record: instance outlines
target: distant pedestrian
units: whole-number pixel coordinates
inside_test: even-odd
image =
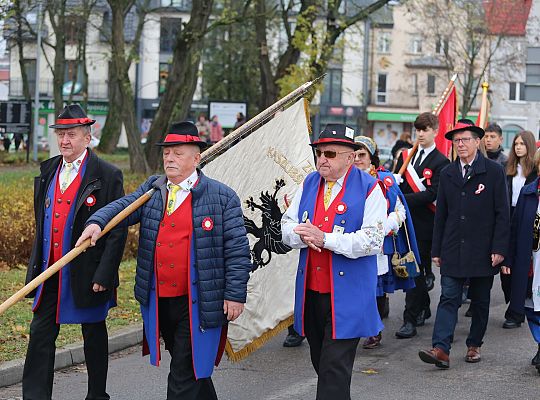
[[[5,152],[9,152],[9,149],[11,145],[11,141],[10,134],[5,133],[3,136],[3,145]]]
[[[481,361],[480,350],[487,327],[489,315],[490,296],[494,275],[498,274],[501,263],[508,252],[509,230],[509,205],[504,170],[499,164],[484,157],[479,151],[480,141],[485,132],[468,120],[459,120],[454,129],[446,133],[445,137],[452,141],[459,157],[454,162],[443,169],[440,176],[432,249],[433,262],[441,269],[441,293],[432,335],[432,349],[419,351],[419,356],[422,361],[435,365],[440,368],[448,368],[450,350],[454,337],[459,308],[462,302],[463,284],[469,279],[469,296],[471,300],[472,319],[469,334],[466,341],[467,351],[465,357],[465,362],[474,363]]]
[[[210,123],[207,119],[205,114],[204,113],[200,113],[198,117],[197,121],[195,124],[199,132],[200,140],[206,143],[210,142],[210,138],[211,130]]]
[[[222,125],[219,123],[217,115],[214,115],[210,123],[210,142],[213,144],[218,142],[223,139],[224,134],[223,132]]]
[[[14,135],[15,151],[18,152],[20,146],[22,141],[23,141],[23,134],[21,133],[15,133]]]
[[[236,121],[233,128],[235,130],[246,122],[246,118],[242,112],[238,112],[236,116]]]

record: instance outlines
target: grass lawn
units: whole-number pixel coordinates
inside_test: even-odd
[[[12,307],[0,316],[0,362],[2,362],[25,357],[26,350],[29,334],[29,327],[32,316],[31,308],[33,299],[24,299]],[[120,286],[118,290],[118,306],[112,309],[107,320],[107,324],[110,334],[121,328],[141,321],[138,302],[133,298],[133,291],[135,268],[135,261],[126,261],[120,265]],[[17,268],[7,271],[0,271],[0,302],[4,301],[18,290],[23,287],[26,270],[21,268]],[[56,343],[58,348],[83,340],[80,325],[62,325],[59,336]]]

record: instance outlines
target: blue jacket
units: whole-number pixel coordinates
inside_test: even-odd
[[[521,190],[512,219],[511,230],[509,255],[505,261],[506,265],[511,268],[511,298],[509,308],[514,311],[520,314],[524,314],[524,305],[527,293],[528,281],[528,274],[530,267],[533,242],[533,226],[538,206],[539,200],[537,190],[540,178],[536,178],[532,183],[524,186]]]
[[[194,262],[198,277],[196,284],[199,301],[200,328],[205,329],[219,327],[226,323],[226,318],[223,312],[223,300],[228,300],[245,303],[246,299],[247,285],[251,268],[250,251],[242,214],[240,200],[232,189],[221,183],[206,176],[199,170],[199,182],[192,190],[192,206],[194,234]],[[167,194],[166,185],[168,179],[164,176],[152,176],[133,193],[111,203],[92,215],[85,225],[95,223],[103,228],[112,218],[146,192],[152,188],[157,189],[149,200],[124,221],[129,225],[140,223],[140,232],[135,283],[135,298],[144,306],[148,305],[154,271],[155,244]],[[214,227],[209,231],[202,229],[202,221],[208,217],[212,219]]]

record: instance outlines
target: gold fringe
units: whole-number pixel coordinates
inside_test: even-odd
[[[280,322],[276,327],[265,332],[259,337],[249,344],[237,352],[234,351],[228,339],[225,346],[225,350],[230,361],[237,362],[245,358],[256,350],[263,346],[267,342],[274,337],[279,333],[289,326],[293,324],[293,317],[292,315],[285,320]]]
[[[309,134],[312,134],[312,127],[310,117],[310,102],[304,96],[303,101],[304,99],[304,108],[306,120],[307,125]]]

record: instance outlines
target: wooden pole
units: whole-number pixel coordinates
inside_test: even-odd
[[[457,74],[454,74],[451,79],[440,98],[436,106],[432,112],[435,115],[439,115],[443,106],[444,105],[457,78]],[[403,175],[413,157],[417,150],[419,145],[418,141],[416,141],[413,147],[409,153],[407,159],[405,159],[403,164],[398,173],[399,175]]]
[[[487,123],[488,105],[488,101],[487,97],[489,85],[487,82],[483,82],[482,85],[482,97],[480,110],[479,121],[479,126],[483,129],[485,129],[486,121]]]
[[[14,294],[0,305],[0,316],[8,309],[26,296],[53,275],[69,263],[88,248],[90,245],[90,238],[83,242],[80,246],[74,248],[26,285]],[[114,217],[104,228],[98,237],[98,239],[102,237],[119,224],[123,220],[150,199],[156,189],[153,188],[144,194]]]

